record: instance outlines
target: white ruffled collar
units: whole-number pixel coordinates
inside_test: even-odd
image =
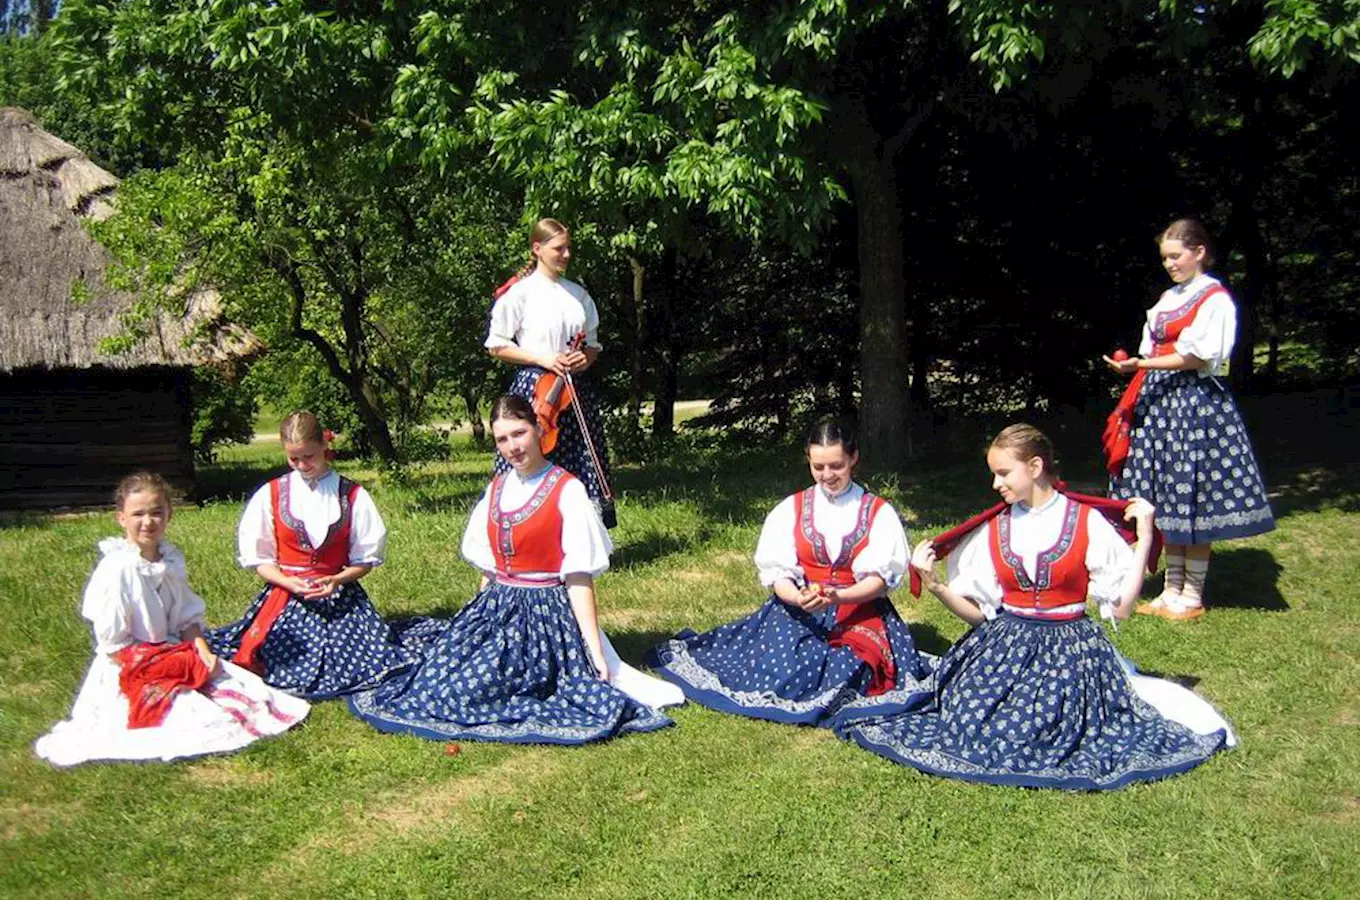
[[[101,556],[123,558],[127,564],[135,564],[140,573],[152,575],[163,574],[167,569],[180,570],[184,569],[184,559],[181,550],[164,538],[158,544],[162,559],[155,561],[149,561],[142,556],[140,547],[121,536],[114,536],[99,540],[98,546]]]

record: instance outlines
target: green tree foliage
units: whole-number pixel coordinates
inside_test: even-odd
[[[443,380],[474,405],[487,376],[474,331],[480,331],[489,289],[506,265],[500,238],[520,217],[474,163],[445,176],[408,164],[399,137],[384,128],[395,67],[393,42],[407,37],[412,21],[375,3],[335,12],[309,4],[97,2],[71,0],[53,32],[65,96],[86,99],[123,133],[162,149],[175,165],[128,179],[120,193],[120,214],[101,228],[100,235],[122,262],[129,282],[149,296],[172,296],[187,284],[212,284],[229,300],[229,315],[281,349],[300,342],[317,355],[354,410],[363,442],[386,461],[399,455],[389,420],[403,433],[424,416],[430,395]]]

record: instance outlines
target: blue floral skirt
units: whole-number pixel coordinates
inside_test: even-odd
[[[1058,623],[1031,620],[1005,613],[966,634],[941,658],[933,702],[923,709],[902,715],[853,723],[838,732],[881,756],[930,774],[986,783],[1079,790],[1104,790],[1178,774],[1199,765],[1226,744],[1226,731],[1200,735],[1162,716],[1135,693],[1113,647],[1098,624],[1086,618]]]
[[[1156,507],[1156,521],[1168,543],[1181,545],[1200,544],[1261,534],[1274,529],[1275,523],[1249,437],[1231,393],[1215,379],[1200,377],[1196,372],[1148,370],[1135,407],[1129,454],[1120,476],[1111,480],[1110,495],[1119,498],[1144,497]]]
[[[553,451],[546,458],[570,472],[582,482],[590,498],[597,504],[606,527],[613,528],[617,520],[613,501],[605,497],[604,487],[596,471],[574,411],[569,408],[560,415],[558,441]],[[612,478],[603,422],[596,393],[588,380],[574,375],[574,381],[590,437],[597,452],[606,482]],[[533,366],[520,368],[508,389],[507,393],[532,399],[537,379],[547,370]],[[509,464],[497,454],[494,463],[494,474],[499,475],[509,469]]]
[[[678,685],[690,700],[716,710],[783,723],[824,726],[868,716],[879,716],[902,712],[928,702],[931,695],[930,673],[934,659],[917,653],[909,630],[888,600],[880,605],[896,668],[896,681],[889,690],[872,697],[865,694],[871,675],[869,667],[847,647],[832,647],[828,641],[837,614],[834,607],[809,614],[772,596],[752,614],[699,635],[689,629],[652,649],[648,661],[662,677]]]
[[[493,582],[457,614],[421,664],[375,688],[349,697],[350,711],[379,730],[438,740],[477,740],[518,743],[581,744],[611,738],[624,733],[651,731],[673,724],[667,716],[637,702],[597,677],[563,585],[524,587]]]
[[[329,597],[311,601],[292,596],[259,649],[258,659],[264,668],[263,680],[271,686],[310,700],[323,700],[375,686],[394,673],[419,661],[428,645],[440,635],[448,620],[421,618],[385,623],[359,583],[350,581]],[[228,659],[236,653],[245,634],[260,611],[271,589],[266,585],[240,621],[208,631],[205,636],[214,653]]]

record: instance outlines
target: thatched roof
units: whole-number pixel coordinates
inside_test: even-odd
[[[125,353],[109,354],[100,351],[102,341],[127,332],[122,318],[133,298],[108,288],[102,275],[109,264],[109,253],[92,238],[81,219],[101,219],[113,213],[113,193],[119,179],[96,165],[78,149],[43,130],[31,114],[19,108],[0,108],[0,372],[29,367],[61,368],[171,366],[227,362],[258,351],[260,341],[244,329],[223,322],[221,300],[215,291],[201,291],[186,297],[182,315],[163,313],[148,325],[146,337]],[[77,291],[87,298],[78,303],[72,295]]]

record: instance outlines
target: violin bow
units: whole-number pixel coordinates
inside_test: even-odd
[[[581,433],[588,451],[605,499],[612,502],[614,498],[612,490],[605,476],[603,466],[589,430],[581,404],[579,393],[576,388],[572,374],[568,372],[565,376],[565,381],[572,391],[572,407]],[[584,346],[584,333],[578,335],[578,348]]]

